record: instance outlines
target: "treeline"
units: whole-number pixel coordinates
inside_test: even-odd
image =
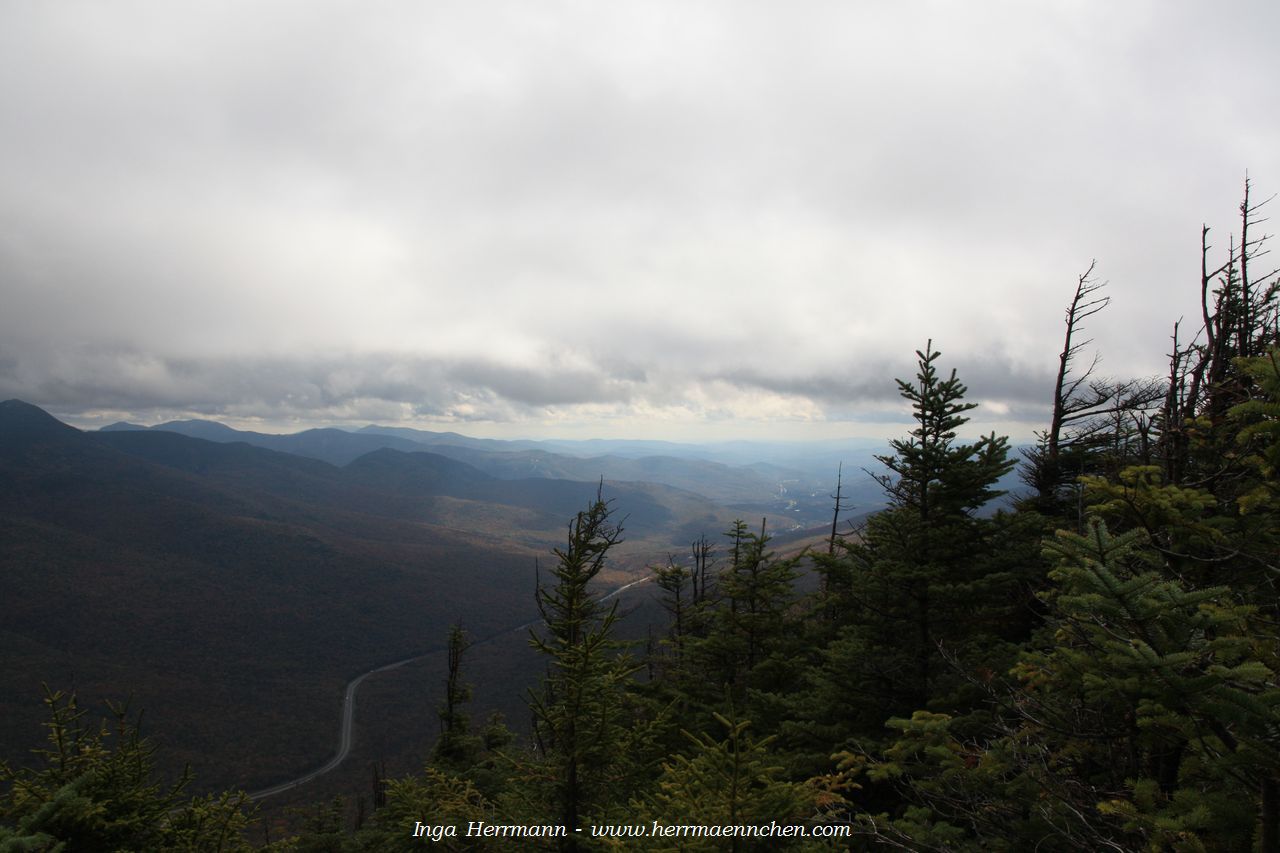
[[[435,750],[422,774],[376,782],[370,816],[352,830],[335,810],[317,809],[311,827],[270,849],[316,851],[419,849],[414,824],[466,827],[469,822],[567,826],[568,837],[541,842],[565,850],[619,847],[585,832],[602,824],[848,826],[852,835],[839,840],[650,838],[629,844],[647,849],[1177,850],[1280,851],[1280,476],[1280,341],[1275,270],[1262,274],[1259,211],[1246,186],[1239,236],[1217,255],[1202,232],[1201,329],[1191,337],[1174,325],[1168,375],[1159,381],[1104,379],[1083,363],[1085,321],[1107,305],[1101,283],[1086,271],[1068,302],[1051,419],[1038,445],[1018,461],[1003,437],[958,438],[972,408],[964,385],[930,344],[918,352],[915,378],[897,382],[914,413],[915,427],[880,457],[890,506],[856,531],[834,531],[823,547],[783,559],[772,552],[768,530],[741,523],[655,571],[669,617],[665,633],[640,651],[617,640],[620,610],[594,593],[591,584],[623,532],[603,495],[577,515],[536,593],[543,624],[530,638],[546,663],[545,677],[527,699],[534,723],[529,741],[517,740],[498,718],[480,724],[469,716],[465,632],[449,635],[449,670]],[[235,795],[191,801],[151,780],[148,749],[121,714],[118,730],[84,729],[68,699],[53,695],[51,745],[41,768],[10,771],[0,806],[0,849],[237,849],[246,843],[247,804]],[[1020,463],[1028,494],[997,512],[998,481]],[[441,849],[510,849],[511,840],[443,836]],[[801,595],[796,580],[808,572],[818,591]]]

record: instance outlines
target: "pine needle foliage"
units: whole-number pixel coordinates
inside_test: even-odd
[[[188,771],[171,784],[160,781],[155,774],[154,745],[140,735],[138,721],[125,706],[108,704],[109,719],[93,723],[74,695],[46,689],[44,702],[49,714],[47,726],[49,746],[35,751],[38,766],[16,769],[0,764],[0,781],[8,786],[0,796],[0,850],[91,851],[248,850],[241,836],[249,821],[246,796],[240,792],[190,799],[182,794],[192,778]]]
[[[625,696],[635,665],[621,653],[621,644],[613,637],[619,616],[617,601],[606,606],[589,587],[606,563],[610,549],[622,540],[622,526],[612,523],[609,503],[598,493],[596,499],[570,522],[567,545],[554,551],[557,561],[548,584],[538,583],[537,602],[542,619],[541,630],[531,631],[530,644],[548,659],[548,670],[541,689],[529,692],[529,703],[534,716],[534,739],[543,764],[535,779],[541,779],[550,813],[572,832],[590,818],[599,819],[625,792],[631,752],[630,741],[635,735]],[[576,839],[569,838],[567,848],[576,850]]]

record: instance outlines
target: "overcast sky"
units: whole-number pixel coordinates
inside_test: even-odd
[[[527,2],[47,2],[0,0],[0,398],[24,398],[80,425],[199,416],[272,431],[326,424],[400,423],[484,435],[704,439],[898,434],[902,412],[892,379],[914,373],[914,353],[929,337],[982,405],[976,419],[1023,437],[1044,425],[1067,297],[1092,258],[1114,301],[1089,327],[1109,376],[1160,375],[1173,321],[1197,315],[1199,225],[1226,247],[1247,168],[1260,197],[1280,190],[1280,2],[966,2]]]

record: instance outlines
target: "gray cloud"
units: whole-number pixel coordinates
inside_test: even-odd
[[[1246,166],[1265,192],[1280,186],[1277,117],[1264,110],[1279,64],[1268,40],[1280,24],[1280,6],[1243,1],[1232,15],[1194,3],[965,4],[517,3],[158,2],[118,3],[6,4],[0,18],[0,392],[75,413],[187,411],[306,422],[366,417],[554,426],[571,417],[620,434],[639,424],[771,419],[862,420],[896,410],[893,376],[911,376],[913,350],[931,337],[972,391],[1017,420],[1041,412],[1060,337],[1061,311],[1076,276],[1095,256],[1115,300],[1090,326],[1110,373],[1159,374],[1172,321],[1195,314],[1198,225],[1207,220],[1224,247]]]
[[[58,412],[79,413],[92,424],[128,416],[150,422],[181,416],[260,420],[275,425],[320,422],[354,423],[424,419],[441,423],[536,422],[554,412],[582,417],[627,418],[629,410],[681,410],[691,417],[720,422],[764,418],[862,422],[905,422],[909,417],[891,376],[913,379],[913,362],[859,364],[855,370],[799,375],[772,374],[739,368],[637,375],[629,364],[615,370],[599,364],[504,365],[490,360],[424,359],[384,353],[305,358],[162,359],[134,349],[94,347],[58,353],[46,362],[28,356],[0,358],[0,397],[36,399]],[[1006,419],[1042,421],[1051,377],[1022,375],[1014,365],[991,360],[966,365],[960,375],[970,385],[970,399],[998,403]]]
[[[883,404],[900,401],[901,397],[896,378],[916,385],[917,362],[911,354],[905,352],[895,361],[881,360],[860,364],[850,370],[793,377],[763,374],[746,370],[730,371],[721,379],[778,393],[812,398],[837,409],[852,408],[869,403]],[[985,400],[1034,409],[1037,417],[1043,416],[1053,389],[1054,375],[1047,370],[1029,372],[1016,363],[990,356],[956,360],[947,358],[945,352],[937,363],[939,372],[946,377],[953,368],[968,390],[968,399],[975,401]]]

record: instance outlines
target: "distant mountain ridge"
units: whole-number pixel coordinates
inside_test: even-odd
[[[38,407],[17,399],[12,399],[0,402],[0,423],[4,426],[0,433],[0,452],[12,452],[39,441],[49,441],[66,440],[81,433],[77,429],[61,422]]]
[[[121,423],[102,428],[101,433],[136,431],[169,432],[220,443],[241,442],[273,450],[322,460],[338,466],[344,465],[367,453],[386,447],[409,451],[424,449],[422,444],[391,436],[362,435],[332,428],[315,428],[292,434],[274,434],[237,430],[215,421],[195,420],[165,422],[151,427]]]
[[[501,479],[410,442],[413,453],[384,446],[342,465],[237,441],[209,441],[165,429],[81,431],[22,401],[0,402],[0,647],[11,652],[0,656],[0,758],[19,762],[39,740],[39,685],[76,686],[84,698],[134,696],[175,763],[191,762],[209,787],[267,783],[318,762],[336,724],[335,694],[354,673],[440,645],[450,621],[461,618],[478,637],[533,619],[533,562],[563,540],[565,523],[595,495],[600,480]],[[690,493],[657,484],[604,483],[626,521],[629,536],[619,560],[648,561],[685,547],[701,529],[714,536],[727,525],[728,511]]]
[[[778,467],[737,466],[687,456],[653,455],[629,456],[614,454],[583,456],[549,450],[548,446],[563,447],[570,443],[474,439],[453,432],[441,433],[406,428],[367,426],[353,433],[332,428],[310,429],[295,434],[279,435],[237,430],[214,421],[189,420],[167,422],[150,427],[121,423],[105,427],[99,432],[166,431],[218,442],[240,442],[292,454],[310,457],[342,466],[378,449],[389,448],[405,452],[430,451],[468,464],[492,476],[508,480],[533,478],[587,481],[604,480],[658,483],[693,492],[723,503],[766,502],[776,496],[781,480],[803,478],[803,473]],[[639,442],[644,449],[690,447],[664,442]],[[592,441],[572,446],[594,448]],[[604,442],[605,446],[618,447],[621,442]]]

